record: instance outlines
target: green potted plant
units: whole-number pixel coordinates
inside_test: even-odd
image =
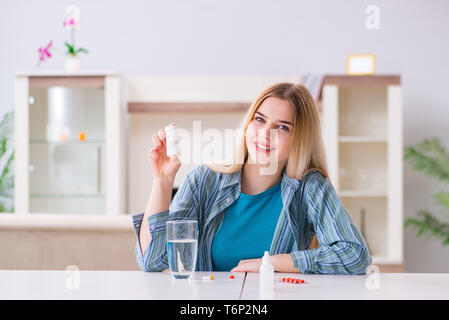
[[[65,28],[67,28],[70,32],[70,38],[71,38],[70,42],[65,41],[65,45],[67,49],[67,56],[65,64],[65,70],[68,72],[77,72],[81,69],[81,64],[79,58],[79,53],[89,53],[86,49],[80,47],[76,49],[75,38],[75,30],[79,28],[79,8],[75,6],[68,8],[69,12],[73,12],[76,14],[73,14],[64,20],[63,24]]]
[[[13,111],[4,114],[0,122],[0,212],[14,212],[14,171],[13,167],[14,163],[14,148],[10,145],[12,144],[13,120]]]
[[[415,170],[422,171],[428,176],[436,179],[444,183],[449,183],[449,154],[440,142],[438,138],[435,137],[431,139],[426,139],[419,143],[413,146],[409,146],[405,148],[404,159],[408,161]],[[413,227],[417,228],[417,237],[426,234],[433,236],[442,240],[442,245],[445,246],[449,244],[449,223],[440,220],[427,210],[422,209],[417,213],[419,217],[410,217],[405,222],[405,227]],[[439,191],[433,195],[433,199],[436,205],[442,208],[449,215],[449,192],[445,191]]]

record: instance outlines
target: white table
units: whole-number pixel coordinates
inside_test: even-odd
[[[355,300],[410,300],[449,299],[449,273],[381,273],[366,275],[328,275],[286,274],[275,273],[275,282],[273,292],[268,294],[259,294],[258,273],[247,273],[241,297],[242,300],[264,299],[299,300],[344,300],[348,299]],[[294,278],[304,279],[306,283],[298,284],[289,283],[278,281],[283,278],[293,277]]]
[[[283,299],[287,300],[328,299],[383,299],[388,300],[393,299],[449,299],[449,274],[439,274],[385,273],[366,275],[315,275],[274,273],[276,279],[291,277],[303,279],[307,282],[301,284],[294,284],[275,282],[275,288],[272,294],[259,294],[258,273],[234,273],[235,279],[229,279],[230,272],[204,272],[196,273],[193,280],[173,280],[167,272],[155,273],[136,271],[82,271],[69,273],[59,271],[0,270],[0,299],[126,299],[199,300],[224,300]],[[214,275],[214,280],[204,280],[200,278]]]
[[[62,271],[36,271],[0,270],[0,299],[54,299],[58,300],[75,299],[145,299],[178,300],[209,300],[222,299],[237,300],[240,296],[245,275],[244,273],[235,274],[234,280],[229,278],[230,272],[197,272],[191,281],[187,280],[173,280],[168,272],[116,271],[79,271],[79,274]],[[213,280],[202,280],[201,277],[207,277],[211,275],[215,276]]]

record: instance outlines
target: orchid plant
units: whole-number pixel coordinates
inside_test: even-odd
[[[76,49],[75,38],[75,30],[79,28],[79,8],[75,5],[71,5],[67,7],[66,12],[68,14],[66,18],[63,22],[63,26],[70,31],[70,41],[64,41],[68,56],[76,57],[79,52],[87,53],[89,52],[85,49],[80,47]],[[52,53],[53,41],[50,41],[47,45],[43,47],[39,47],[38,52],[39,54],[37,67],[43,62],[48,59],[52,57]],[[57,51],[65,51],[56,48]]]
[[[50,41],[48,45],[44,47],[41,47],[38,49],[39,55],[38,67],[43,61],[52,57],[52,55],[50,51],[52,47],[53,43],[53,41]]]
[[[70,17],[63,21],[64,28],[65,26],[70,32],[71,42],[65,42],[65,44],[68,50],[67,54],[74,56],[78,56],[76,55],[80,52],[88,53],[89,52],[85,49],[80,47],[81,48],[76,49],[75,42],[75,30],[80,28],[79,27],[79,22],[76,18],[72,17]]]

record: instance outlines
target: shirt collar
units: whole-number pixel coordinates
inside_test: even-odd
[[[228,174],[224,174],[224,177],[222,183],[221,188],[223,188],[234,185],[240,183],[242,169],[243,165],[239,170],[233,173]],[[291,187],[296,190],[299,186],[299,181],[296,179],[288,177],[288,176],[286,172],[286,166],[285,166],[282,173],[283,177],[282,180],[282,184],[286,183]]]

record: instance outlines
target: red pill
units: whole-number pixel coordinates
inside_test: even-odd
[[[234,279],[234,275],[230,275],[229,279],[230,277],[230,279]]]

